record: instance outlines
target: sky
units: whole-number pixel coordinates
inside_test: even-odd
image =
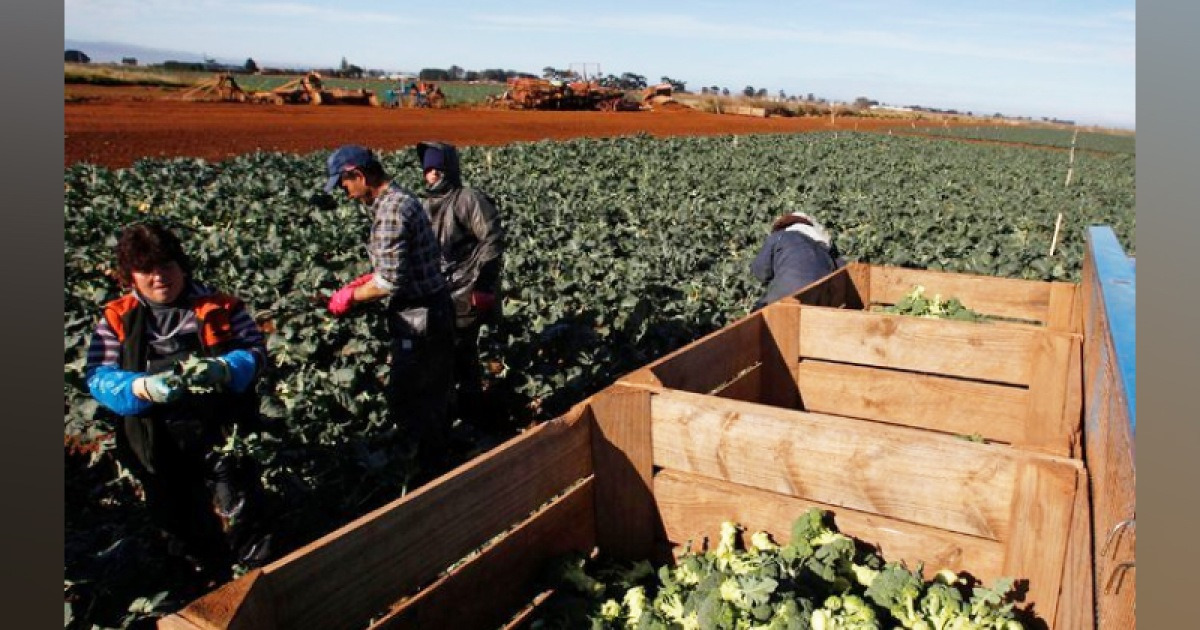
[[[713,84],[739,93],[747,86],[844,102],[864,97],[894,106],[914,105],[982,114],[1049,118],[1131,129],[1135,128],[1135,0],[1008,0],[1004,2],[876,0],[797,2],[746,0],[739,2],[642,2],[619,0],[575,2],[474,1],[423,3],[357,0],[353,3],[239,0],[65,0],[64,42],[109,42],[178,52],[180,62],[208,58],[239,64],[252,57],[260,67],[338,67],[342,59],[364,68],[406,72],[457,65],[467,70],[499,68],[540,74],[545,66],[609,74],[636,73],[655,83],[665,76],[685,83],[690,92]]]

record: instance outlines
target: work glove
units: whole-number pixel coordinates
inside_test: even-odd
[[[353,293],[357,287],[348,285],[333,293],[329,301],[328,306],[330,313],[336,317],[341,317],[347,314],[354,302],[354,298]]]
[[[133,392],[140,397],[156,403],[169,403],[179,399],[184,391],[183,384],[174,379],[172,373],[168,372],[157,373],[136,379],[133,384]]]
[[[356,288],[360,286],[364,285],[372,280],[374,276],[374,273],[367,273],[357,278],[346,285],[346,286]]]
[[[218,385],[225,385],[229,383],[232,375],[228,364],[223,360],[216,358],[203,358],[198,361],[199,367],[189,374],[186,385],[194,387],[210,387]]]
[[[471,306],[481,313],[486,312],[491,310],[495,304],[495,294],[481,291],[472,291],[470,298],[470,302]]]

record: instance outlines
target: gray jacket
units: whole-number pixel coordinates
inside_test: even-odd
[[[444,182],[431,191],[427,191],[422,203],[431,218],[433,228],[442,249],[442,268],[455,303],[457,326],[464,329],[475,323],[480,314],[470,306],[470,296],[473,290],[494,294],[497,300],[493,310],[499,312],[504,234],[503,226],[495,205],[489,197],[481,192],[462,185],[458,152],[452,145],[438,142],[421,142],[417,146],[418,161],[422,160],[428,147],[437,147],[444,153]]]

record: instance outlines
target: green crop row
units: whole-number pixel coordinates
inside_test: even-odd
[[[1074,144],[1076,149],[1108,153],[1135,154],[1136,137],[1131,134],[1104,133],[1053,128],[980,126],[978,127],[933,127],[921,130],[921,133],[956,138],[1027,144],[1068,149]]]

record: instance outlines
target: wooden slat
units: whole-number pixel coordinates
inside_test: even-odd
[[[479,555],[428,587],[371,626],[372,630],[397,630],[407,628],[441,628],[472,629],[495,628],[510,620],[515,612],[535,596],[539,575],[549,561],[562,554],[575,551],[587,554],[596,545],[593,480],[589,479],[554,501]]]
[[[799,363],[798,378],[803,409],[807,411],[874,420],[961,435],[979,435],[990,441],[1010,443],[1024,438],[1029,405],[1026,388],[809,360],[804,360]]]
[[[1084,379],[1083,370],[1083,339],[1081,335],[1076,342],[1071,352],[1071,358],[1068,368],[1069,379],[1067,385],[1067,395],[1064,414],[1070,425],[1070,437],[1071,449],[1070,456],[1075,459],[1083,459],[1083,383]]]
[[[984,323],[962,322],[858,311],[839,311],[801,306],[800,357],[876,366],[1021,385],[1029,385],[1034,337],[1044,331],[1028,327],[998,326]]]
[[[870,295],[872,302],[883,304],[894,304],[917,285],[925,286],[928,297],[939,293],[945,299],[956,297],[968,308],[984,314],[1042,322],[1046,322],[1049,315],[1051,283],[968,274],[917,270],[885,266],[872,266]]]
[[[797,291],[792,297],[801,303],[807,305],[840,308],[854,308],[861,309],[863,302],[858,296],[848,268],[843,267]]]
[[[403,498],[378,509],[265,567],[258,581],[266,586],[253,589],[235,609],[260,606],[270,596],[277,628],[362,628],[374,614],[433,580],[437,574],[529,514],[573,482],[592,473],[588,424],[578,418],[582,412],[578,407],[565,416],[533,428]],[[194,602],[187,609],[203,611],[203,604]]]
[[[1087,471],[1080,469],[1077,474],[1075,489],[1075,504],[1072,515],[1057,615],[1057,619],[1052,627],[1067,630],[1093,630],[1095,626],[1093,583],[1092,541]]]
[[[870,290],[872,270],[872,266],[868,264],[853,262],[847,264],[846,268],[852,281],[854,292],[857,298],[857,304],[847,304],[848,308],[866,309],[872,302]]]
[[[669,539],[678,546],[692,540],[697,548],[706,536],[710,542],[718,540],[721,521],[732,520],[744,526],[747,532],[769,531],[777,542],[784,544],[790,540],[791,527],[796,518],[812,506],[832,512],[838,529],[848,535],[877,547],[886,561],[904,561],[913,567],[923,561],[929,569],[927,576],[937,569],[967,570],[984,579],[994,579],[1001,576],[1004,555],[1002,543],[858,511],[792,497],[701,476],[667,469],[657,473],[654,481],[658,507]]]
[[[1050,286],[1050,294],[1048,312],[1046,323],[1048,329],[1062,332],[1077,333],[1082,332],[1077,301],[1079,285],[1054,281]]]
[[[1028,580],[1028,591],[1023,606],[1048,623],[1055,619],[1071,527],[1073,510],[1076,503],[1075,492],[1078,470],[1067,460],[1055,461],[1030,459],[1023,463],[1018,474],[1015,494],[1012,503],[1012,521],[1020,525],[1013,528],[1006,545],[1005,574],[1015,578]]]
[[[640,369],[620,377],[619,381],[627,384],[661,386],[695,392],[706,393],[732,379],[744,370],[759,362],[760,344],[763,328],[763,319],[760,311],[718,330],[659,359]]]
[[[1002,541],[1010,530],[1010,499],[1015,472],[1011,448],[968,442],[948,435],[854,419],[780,409],[754,404],[670,391],[652,396],[654,462],[657,466],[691,472],[783,494]]]
[[[765,325],[765,330],[761,337],[760,357],[762,362],[763,384],[758,402],[785,408],[796,408],[799,403],[799,394],[796,382],[796,373],[799,356],[800,307],[794,304],[778,303],[765,307],[762,315]]]
[[[262,569],[255,569],[238,579],[226,584],[192,603],[177,613],[161,619],[157,625],[162,630],[183,630],[220,628],[230,630],[251,630],[277,627],[274,611],[275,600],[269,584]]]
[[[731,381],[710,392],[710,395],[736,400],[741,400],[751,402],[758,402],[761,398],[763,387],[763,374],[762,365],[751,368]]]
[[[1070,370],[1072,352],[1079,352],[1079,338],[1074,335],[1046,330],[1036,335],[1033,342],[1028,417],[1024,425],[1026,434],[1015,444],[1020,447],[1061,456],[1070,456],[1072,432],[1078,417],[1070,417],[1071,411],[1067,409],[1068,394],[1071,378]]]
[[[595,518],[598,545],[608,557],[632,560],[648,559],[652,554],[658,531],[652,486],[653,454],[651,440],[650,392],[644,389],[624,386],[617,384],[603,390],[590,399],[589,409],[594,419],[591,446],[595,472],[596,502]]]

